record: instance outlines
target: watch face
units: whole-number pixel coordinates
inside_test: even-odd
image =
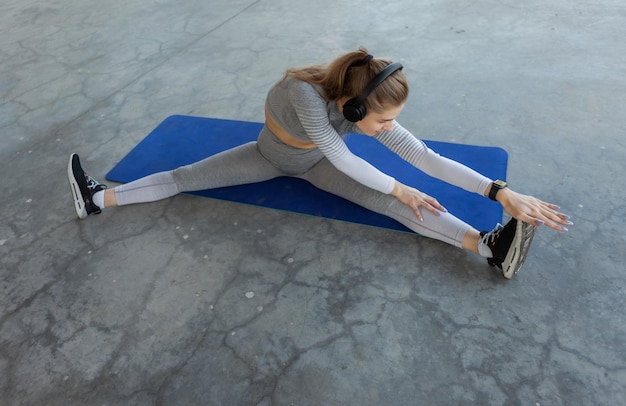
[[[505,188],[507,185],[507,183],[501,180],[497,180],[493,182],[495,186],[497,186],[499,188]]]

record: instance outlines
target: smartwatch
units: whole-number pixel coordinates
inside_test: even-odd
[[[498,192],[502,189],[506,188],[508,185],[505,181],[499,180],[495,180],[497,181],[492,182],[490,191],[488,195],[489,199],[494,200],[492,201],[497,201],[496,196]]]

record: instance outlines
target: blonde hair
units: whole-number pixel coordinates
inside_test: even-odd
[[[313,65],[305,67],[288,69],[285,73],[285,77],[292,77],[306,82],[312,85],[319,85],[323,92],[321,96],[330,103],[345,97],[349,99],[360,95],[375,76],[392,62],[382,58],[368,58],[369,52],[364,48],[359,48],[358,50],[341,55],[328,65]],[[409,92],[408,81],[402,71],[396,71],[373,90],[364,102],[366,109],[380,113],[386,108],[399,106],[406,102]]]

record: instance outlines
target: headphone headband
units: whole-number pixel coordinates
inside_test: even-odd
[[[401,70],[403,67],[401,63],[396,62],[390,64],[383,69],[380,73],[378,73],[365,89],[357,98],[360,102],[364,102],[365,100],[376,87],[377,87],[392,74],[396,72],[397,70]]]
[[[390,64],[377,74],[360,95],[349,100],[343,105],[343,115],[348,121],[357,122],[363,119],[366,114],[366,109],[364,105],[364,102],[374,89],[378,86],[391,75],[397,71],[404,69],[401,63],[396,62]]]

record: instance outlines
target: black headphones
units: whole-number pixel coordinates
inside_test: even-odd
[[[347,101],[343,106],[343,114],[346,119],[351,122],[357,122],[362,120],[365,116],[367,112],[364,102],[371,92],[386,79],[395,72],[402,69],[403,67],[401,63],[395,62],[397,63],[392,63],[387,66],[379,73],[378,73],[361,94]]]

